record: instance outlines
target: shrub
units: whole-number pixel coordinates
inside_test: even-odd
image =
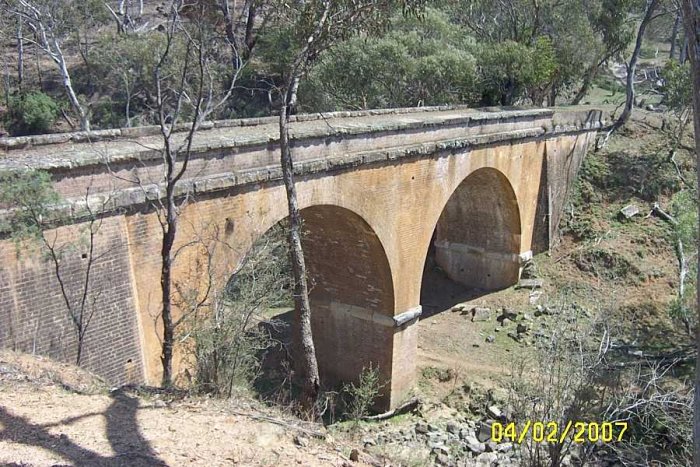
[[[290,304],[289,290],[290,274],[285,230],[286,226],[278,225],[257,241],[223,289],[216,295],[210,310],[194,314],[185,333],[192,338],[191,354],[195,370],[194,380],[195,390],[223,397],[231,397],[235,388],[249,389],[261,372],[261,354],[273,344],[270,334],[261,324],[265,319],[265,313],[269,308]]]
[[[48,132],[55,121],[59,110],[57,103],[49,96],[41,92],[33,92],[31,93],[18,95],[10,99],[6,121],[7,127],[12,135],[24,135],[39,134]]]
[[[346,410],[346,416],[351,420],[358,421],[368,414],[377,397],[380,396],[380,392],[381,386],[379,369],[371,365],[367,368],[364,367],[357,384],[353,383],[344,385],[343,392],[347,397]]]

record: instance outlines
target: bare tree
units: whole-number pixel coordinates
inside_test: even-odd
[[[24,49],[23,26],[21,16],[17,15],[16,37],[17,45],[17,66],[18,86],[21,91],[24,78]]]
[[[20,16],[23,22],[30,28],[33,33],[34,39],[24,38],[28,43],[32,43],[45,53],[56,65],[60,74],[64,88],[74,111],[79,116],[81,130],[90,131],[90,122],[88,110],[80,101],[73,86],[71,76],[63,49],[63,43],[65,38],[63,21],[56,17],[57,9],[68,6],[59,5],[54,2],[36,2],[29,0],[3,0],[4,11],[11,14]]]
[[[161,363],[163,368],[162,385],[169,386],[173,383],[172,363],[176,329],[184,320],[185,316],[175,319],[172,308],[179,300],[173,278],[173,267],[177,253],[174,249],[176,241],[179,214],[189,200],[189,196],[177,197],[178,185],[186,174],[191,157],[194,139],[202,123],[216,110],[226,103],[232,93],[240,68],[233,75],[228,88],[220,93],[213,77],[215,65],[216,35],[212,27],[205,19],[203,2],[192,19],[186,20],[179,15],[184,2],[180,0],[175,0],[170,3],[164,44],[158,61],[153,71],[153,84],[156,101],[155,111],[162,141],[163,178],[159,183],[164,191],[161,198],[154,203],[162,231],[161,254],[161,317],[163,328]],[[177,132],[183,122],[186,128],[183,136]],[[230,48],[235,55],[239,52],[234,48]]]
[[[293,55],[289,58],[282,77],[282,85],[280,90],[281,106],[279,117],[280,147],[280,161],[287,195],[289,218],[289,240],[294,286],[295,311],[293,333],[295,348],[295,367],[302,390],[301,404],[306,408],[311,408],[318,395],[320,380],[311,327],[311,312],[307,274],[301,239],[301,221],[294,179],[293,159],[290,148],[289,124],[291,115],[296,109],[299,84],[304,75],[323,52],[356,33],[381,30],[387,23],[390,15],[402,7],[406,13],[416,13],[422,5],[422,1],[396,0],[343,0],[339,1],[315,0],[310,2],[293,2],[292,6],[284,5],[283,19],[294,27],[289,32],[296,45]]]
[[[631,115],[635,100],[635,91],[634,82],[638,60],[640,55],[646,29],[653,18],[656,10],[659,5],[659,0],[647,0],[643,16],[638,30],[634,48],[628,64],[626,64],[626,102],[622,113],[608,130],[604,140],[604,144],[612,134],[625,124],[629,119]]]

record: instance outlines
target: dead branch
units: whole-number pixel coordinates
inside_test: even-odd
[[[397,415],[413,411],[420,407],[422,405],[422,401],[418,398],[413,398],[396,408],[387,412],[382,413],[377,415],[369,416],[362,417],[362,420],[373,421],[385,420]]]

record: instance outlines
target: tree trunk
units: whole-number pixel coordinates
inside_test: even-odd
[[[636,68],[643,42],[645,30],[652,18],[654,12],[660,0],[650,0],[647,4],[645,14],[640,24],[633,53],[627,66],[626,93],[626,103],[623,112],[617,120],[612,126],[607,134],[606,139],[615,131],[625,124],[629,119],[631,115],[635,98],[635,94],[634,81],[636,72]]]
[[[585,97],[596,75],[597,75],[598,67],[592,66],[587,72],[585,76],[581,87],[572,101],[572,105],[576,105],[580,104],[581,100]]]
[[[241,60],[241,52],[236,35],[235,30],[234,18],[228,0],[220,0],[220,4],[219,6],[222,12],[224,19],[225,31],[227,40],[233,52],[232,55],[232,66],[234,71],[239,69],[242,65]]]
[[[694,121],[694,131],[696,151],[696,159],[697,181],[696,193],[700,193],[700,0],[683,0],[682,5],[685,34],[688,41],[689,54],[692,68]],[[698,392],[700,385],[700,366],[696,360],[694,383],[695,392],[694,403],[693,434],[693,445],[694,465],[700,465],[700,399]],[[697,326],[695,332],[696,348],[700,353],[700,326]],[[700,323],[700,288],[697,288],[696,310]],[[700,254],[697,265],[700,271]],[[698,208],[700,213],[700,202]]]
[[[18,14],[17,21],[17,30],[16,34],[18,59],[17,63],[18,71],[18,86],[21,92],[23,83],[24,73],[24,51],[23,36],[22,21],[20,16]]]
[[[281,164],[288,202],[289,218],[289,238],[290,252],[294,282],[294,298],[295,306],[293,332],[293,339],[295,354],[295,369],[302,388],[302,404],[306,409],[310,409],[317,398],[320,382],[311,326],[311,314],[304,256],[301,241],[301,218],[298,206],[293,170],[293,162],[289,145],[289,114],[292,106],[296,99],[296,90],[298,86],[298,79],[294,78],[289,81],[283,96],[283,103],[279,118]]]
[[[69,98],[70,103],[74,110],[78,115],[80,120],[81,130],[86,131],[90,131],[90,126],[89,117],[79,100],[73,88],[71,79],[63,53],[57,40],[53,39],[51,44],[55,54],[55,60],[59,67],[59,69],[63,82],[64,87]]]
[[[172,174],[174,170],[174,163],[170,155],[166,155],[167,160],[166,204],[165,221],[161,251],[161,258],[162,264],[161,273],[162,306],[161,315],[163,326],[163,336],[161,360],[163,371],[161,386],[166,387],[172,386],[172,363],[174,343],[174,326],[172,316],[172,297],[171,293],[172,277],[172,250],[175,238],[177,225],[177,216],[174,195],[174,184],[172,178]]]
[[[679,27],[681,19],[681,12],[679,11],[676,16],[676,18],[673,26],[670,40],[671,42],[671,48],[669,54],[669,59],[674,59],[677,46],[677,40]]]

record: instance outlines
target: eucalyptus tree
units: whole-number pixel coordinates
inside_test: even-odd
[[[23,34],[21,38],[22,43],[29,43],[34,45],[56,64],[65,91],[73,110],[80,120],[80,128],[85,131],[90,131],[90,118],[88,106],[80,99],[74,87],[68,62],[69,55],[66,51],[66,42],[71,36],[75,37],[82,29],[103,21],[105,17],[106,11],[103,3],[97,0],[74,2],[66,0],[2,0],[2,10],[7,14],[17,16],[32,34]]]
[[[279,88],[280,106],[279,116],[280,158],[287,197],[289,217],[289,241],[294,283],[295,312],[294,317],[295,366],[302,392],[301,401],[303,406],[310,409],[318,396],[320,380],[311,327],[311,313],[305,261],[301,241],[301,218],[295,187],[289,129],[290,116],[296,109],[300,82],[317,60],[331,48],[358,34],[370,34],[385,29],[393,13],[400,11],[408,15],[418,15],[423,8],[424,0],[301,0],[281,1],[275,3],[275,17],[278,46],[284,44],[279,60],[280,82]]]

